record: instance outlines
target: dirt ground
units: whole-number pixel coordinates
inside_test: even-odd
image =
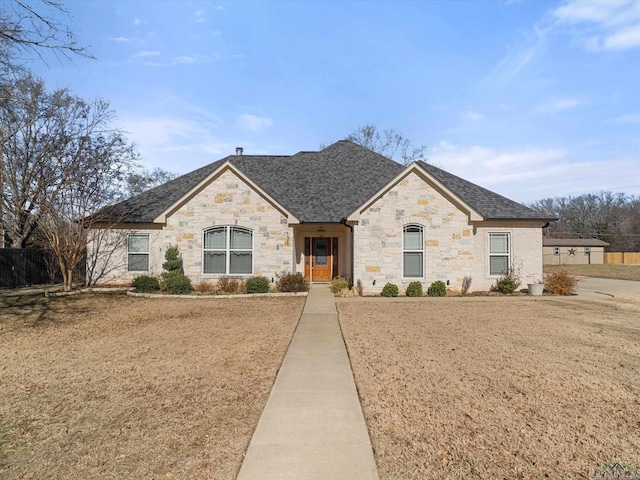
[[[305,297],[282,297],[239,299],[146,299],[115,295],[86,295],[49,299],[40,296],[0,296],[0,479],[232,479],[238,470],[302,310]]]
[[[594,472],[614,460],[639,468],[640,462],[640,295],[626,294],[608,300],[590,301],[562,297],[452,298],[391,299],[373,298],[337,299],[338,311],[381,479],[487,479],[594,478]]]

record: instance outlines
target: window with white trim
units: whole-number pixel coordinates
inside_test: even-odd
[[[423,278],[424,274],[424,226],[412,224],[403,226],[403,278]]]
[[[208,229],[204,232],[203,253],[203,274],[234,275],[251,275],[253,262],[253,235],[252,230],[246,228],[234,226],[225,226]]]
[[[509,272],[510,260],[510,233],[489,233],[489,272],[491,276],[498,276],[507,274]]]
[[[149,271],[150,241],[148,234],[128,234],[127,251],[127,270],[131,272],[144,272]]]
[[[591,251],[590,247],[585,247],[584,250],[584,254],[586,255],[590,255]]]
[[[554,256],[559,256],[560,254],[560,247],[556,246],[557,247],[553,247],[553,252]]]

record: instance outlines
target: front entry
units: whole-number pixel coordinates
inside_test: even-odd
[[[316,282],[329,282],[333,277],[337,275],[338,269],[337,261],[338,237],[309,237],[305,239],[305,276],[309,281]]]

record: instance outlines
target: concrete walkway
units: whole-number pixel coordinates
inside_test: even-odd
[[[614,296],[618,293],[640,293],[640,282],[636,281],[608,279],[591,277],[578,277],[579,279],[576,290],[579,297],[587,299],[600,299]]]
[[[333,479],[370,480],[379,479],[368,434],[357,395],[350,364],[339,326],[334,298],[327,285],[312,285],[301,319],[250,444],[237,480],[329,480]]]

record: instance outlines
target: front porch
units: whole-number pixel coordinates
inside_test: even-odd
[[[352,232],[350,227],[342,223],[324,223],[320,224],[302,224],[294,226],[295,256],[296,271],[303,273],[308,281],[318,283],[329,282],[336,277],[352,278]]]

